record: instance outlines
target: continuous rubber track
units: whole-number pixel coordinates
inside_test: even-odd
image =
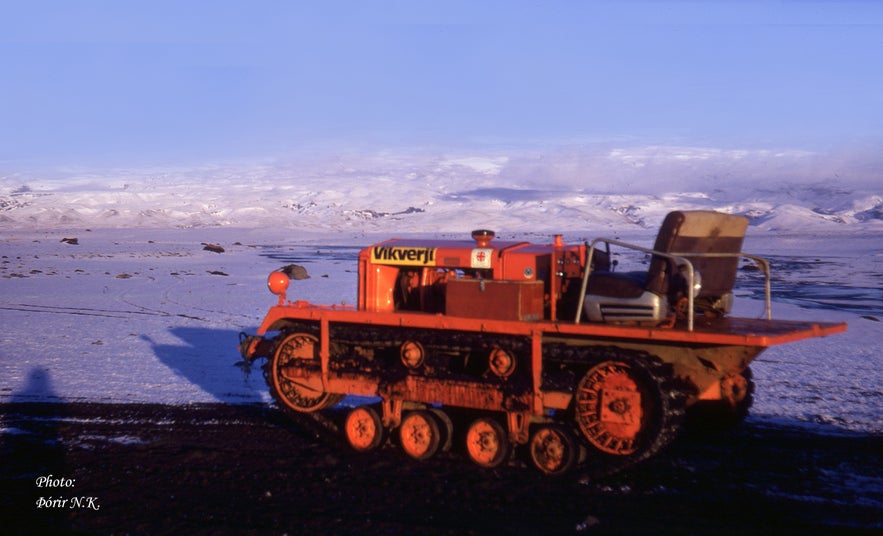
[[[355,325],[336,325],[331,328],[332,353],[331,370],[348,370],[383,377],[392,382],[408,373],[407,369],[399,360],[399,346],[407,340],[418,340],[426,350],[427,358],[423,369],[427,375],[448,379],[466,379],[492,383],[510,391],[529,391],[529,368],[526,364],[529,340],[521,337],[465,332],[449,332]],[[583,371],[594,364],[606,361],[623,362],[636,369],[659,398],[660,411],[648,425],[651,436],[644,441],[639,451],[627,456],[616,456],[596,451],[590,446],[576,426],[573,409],[559,413],[553,418],[572,432],[588,449],[582,471],[594,477],[612,474],[650,458],[671,443],[677,436],[683,423],[689,388],[673,377],[672,367],[646,352],[622,349],[614,346],[578,346],[557,343],[544,346],[544,360],[547,364],[543,382],[572,392]],[[338,423],[328,417],[328,410],[303,414],[286,407],[269,376],[270,359],[264,369],[264,374],[273,397],[288,415],[305,426],[316,429],[325,429],[325,435],[336,441],[340,435]],[[511,377],[503,379],[488,373],[481,359],[482,353],[495,346],[504,347],[517,356],[522,364]],[[276,339],[281,341],[289,333],[299,332],[317,334],[316,324],[302,324],[291,328]],[[460,408],[446,407],[442,409],[455,415],[461,412]]]

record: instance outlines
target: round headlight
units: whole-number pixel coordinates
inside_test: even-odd
[[[267,281],[267,285],[271,293],[278,296],[284,295],[288,288],[290,283],[290,278],[284,273],[280,271],[274,271],[269,274]]]

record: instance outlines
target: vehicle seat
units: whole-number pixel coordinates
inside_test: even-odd
[[[688,259],[701,277],[701,290],[694,300],[694,310],[717,315],[729,312],[732,302],[732,289],[734,285],[739,261],[739,257],[702,257],[689,254],[718,253],[740,253],[748,221],[746,217],[709,211],[676,211],[668,214],[664,220],[653,248],[654,251],[677,254]],[[648,272],[594,272],[590,275],[584,309],[589,321],[660,321],[666,318],[680,299],[687,296],[686,278],[670,259],[653,254]]]

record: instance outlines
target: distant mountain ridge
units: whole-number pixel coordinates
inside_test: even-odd
[[[806,169],[805,155],[772,156],[762,152],[751,167],[742,153],[687,152],[679,147],[664,154],[640,152],[627,155],[614,151],[593,158],[564,155],[559,159],[498,156],[445,157],[421,155],[330,158],[270,165],[208,166],[200,168],[59,173],[51,178],[13,173],[0,179],[0,227],[8,229],[105,228],[280,227],[319,231],[460,232],[465,228],[489,227],[517,232],[603,228],[622,230],[655,229],[666,212],[675,209],[707,209],[747,215],[755,228],[779,233],[848,232],[878,232],[883,230],[883,192],[867,178],[849,183],[845,180],[811,177],[802,181],[781,170],[792,160],[797,171]],[[755,162],[780,157],[765,180]],[[733,179],[742,170],[748,178]]]

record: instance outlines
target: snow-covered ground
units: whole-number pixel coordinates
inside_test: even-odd
[[[569,242],[611,235],[650,245],[663,215],[670,209],[708,208],[745,214],[753,218],[744,249],[774,258],[774,317],[849,322],[849,333],[771,348],[753,365],[757,386],[753,419],[802,423],[831,430],[883,433],[883,202],[879,190],[830,182],[776,185],[717,183],[703,184],[694,173],[689,193],[667,193],[662,186],[646,194],[629,185],[576,183],[558,168],[552,180],[526,179],[528,166],[505,157],[412,159],[390,157],[373,162],[342,160],[302,167],[282,166],[152,172],[139,171],[45,177],[14,174],[0,180],[0,401],[75,401],[184,404],[206,402],[252,403],[269,400],[260,370],[247,375],[236,366],[238,331],[253,331],[275,298],[265,289],[266,273],[292,261],[306,266],[312,278],[294,282],[288,298],[325,303],[355,302],[355,252],[376,240],[411,234],[466,237],[472,228],[495,228],[500,236],[544,242],[560,231]],[[763,306],[750,289],[741,294],[737,314],[759,317]],[[222,245],[223,254],[203,249],[203,243]]]

